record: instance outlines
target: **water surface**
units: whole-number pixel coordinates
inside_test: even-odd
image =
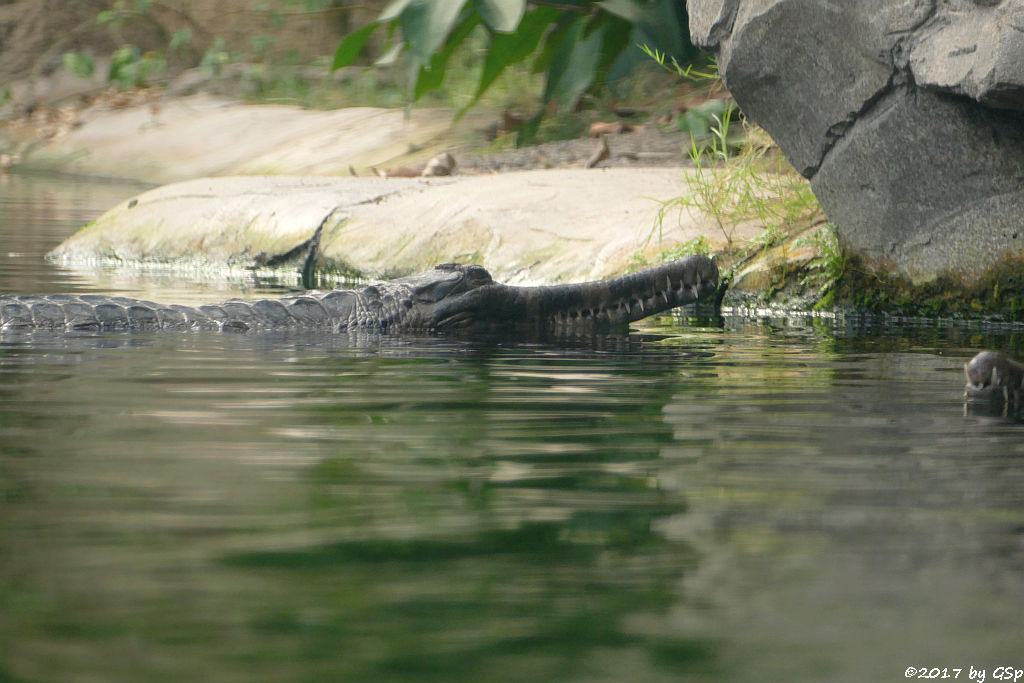
[[[982,345],[1020,352],[1020,338],[1011,332],[930,325],[850,330],[820,323],[672,320],[648,324],[629,336],[540,341],[298,333],[255,335],[177,334],[0,338],[0,681],[748,681],[897,681],[911,667],[986,668],[1024,664],[1024,426],[986,406],[964,409],[960,365]],[[0,186],[0,289],[7,291],[96,291],[130,293],[150,285],[59,270],[40,258],[58,239],[137,188],[37,179]],[[167,283],[207,297],[210,285]]]

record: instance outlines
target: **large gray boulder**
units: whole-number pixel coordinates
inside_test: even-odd
[[[484,264],[498,281],[522,286],[601,279],[628,271],[638,256],[654,261],[666,246],[692,241],[712,228],[710,217],[683,212],[659,222],[661,206],[686,191],[688,176],[674,168],[538,169],[480,176],[458,175],[445,178],[345,178],[318,176],[238,176],[195,179],[148,190],[117,205],[54,249],[49,258],[88,277],[101,277],[109,265],[220,278],[258,267],[296,273],[308,263],[322,274],[354,274],[385,279],[427,270],[444,261]],[[749,222],[738,226],[736,239],[750,239],[761,229]]]
[[[1024,0],[861,0],[853,3],[828,0],[687,0],[691,37],[696,44],[717,51],[721,76],[747,116],[767,129],[796,168],[811,180],[811,185],[846,246],[873,267],[926,282],[946,270],[970,280],[1003,258],[1024,252]]]

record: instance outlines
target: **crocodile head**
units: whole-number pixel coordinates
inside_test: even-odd
[[[718,290],[718,271],[714,263],[705,256],[693,255],[670,263],[608,280],[544,287],[517,287],[496,283],[485,269],[475,265],[443,264],[428,272],[376,286],[385,299],[401,290],[401,298],[389,327],[438,330],[451,329],[498,328],[570,329],[593,330],[625,325],[651,315],[707,297]]]
[[[459,302],[463,301],[467,294],[495,284],[488,271],[481,266],[450,263],[443,263],[430,270],[414,275],[378,283],[359,291],[358,295],[362,302],[363,315],[359,315],[357,325],[401,329],[422,329],[426,330],[459,327],[455,320],[461,320]]]
[[[438,264],[433,270],[395,281],[394,282],[407,284],[410,288],[409,300],[415,305],[426,309],[448,299],[456,298],[477,288],[493,284],[494,282],[489,272],[481,266],[452,263]]]

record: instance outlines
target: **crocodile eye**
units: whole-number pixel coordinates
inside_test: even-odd
[[[489,272],[483,267],[477,265],[465,266],[466,280],[467,284],[471,287],[477,287],[492,283],[493,280]]]

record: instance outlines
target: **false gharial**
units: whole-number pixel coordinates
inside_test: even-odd
[[[26,331],[94,332],[105,331],[203,330],[242,332],[296,329],[377,330],[382,332],[521,329],[535,331],[600,331],[623,327],[648,316],[702,299],[718,291],[718,269],[712,260],[702,255],[692,255],[673,262],[607,280],[551,286],[521,287],[496,283],[482,266],[445,263],[421,274],[372,284],[361,288],[306,292],[300,295],[250,301],[233,299],[217,305],[185,306],[92,294],[0,295],[0,331]]]

